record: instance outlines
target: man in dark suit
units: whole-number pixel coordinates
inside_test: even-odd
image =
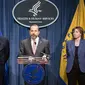
[[[31,26],[30,25],[29,35],[30,33],[30,38],[28,38],[24,40],[21,41],[20,48],[20,55],[25,55],[38,57],[42,57],[43,56],[43,52],[44,53],[49,55],[50,54],[49,41],[45,39],[39,37],[40,32],[39,29],[38,25],[34,24]],[[44,82],[43,82],[38,85],[44,85]],[[43,59],[46,59],[44,56]],[[44,65],[43,66],[45,69]],[[28,85],[27,83],[26,85]]]
[[[6,38],[2,37],[0,37],[0,85],[4,85],[4,77],[5,73],[4,75],[5,69],[5,64],[9,56],[9,42]]]

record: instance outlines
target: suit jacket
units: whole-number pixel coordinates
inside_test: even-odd
[[[4,75],[5,73],[4,74],[5,70],[5,63],[7,60],[9,56],[9,42],[6,38],[2,37],[0,37],[0,85],[4,85],[4,81],[5,83],[4,79]]]
[[[3,63],[4,64],[7,60],[9,56],[9,42],[6,38],[2,37],[0,37],[0,63]]]
[[[39,38],[39,42],[37,47],[36,52],[34,55],[32,50],[32,47],[31,47],[31,38],[27,39],[21,41],[21,44],[20,44],[20,55],[36,56],[36,57],[42,57],[43,56],[43,53],[50,54],[50,48],[49,48],[49,43],[48,40],[42,38]],[[42,52],[44,52],[42,53]]]
[[[71,70],[73,66],[75,54],[75,44],[74,40],[69,40],[71,41],[67,41],[66,45],[67,57],[67,67],[66,70],[68,74]],[[78,50],[78,59],[79,65],[81,72],[85,72],[85,40],[82,40],[81,38]]]

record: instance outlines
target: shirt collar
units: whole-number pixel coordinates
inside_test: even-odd
[[[39,41],[39,37],[38,36],[35,40],[36,44],[37,47]],[[34,41],[31,37],[31,43],[32,45]]]

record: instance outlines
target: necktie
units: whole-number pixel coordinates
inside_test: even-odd
[[[33,41],[33,46],[32,51],[33,49],[33,54],[37,53],[36,52],[36,43],[37,42]]]

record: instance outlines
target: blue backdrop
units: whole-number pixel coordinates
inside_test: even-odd
[[[59,10],[59,17],[57,21],[53,24],[49,26],[46,28],[40,29],[41,33],[40,36],[41,36],[49,40],[50,42],[51,58],[52,56],[51,60],[51,64],[49,67],[47,64],[48,72],[49,76],[48,85],[60,85],[61,82],[59,80],[59,71],[60,55],[62,47],[62,43],[64,39],[66,33],[69,27],[73,16],[77,6],[78,2],[78,0],[51,0],[52,2],[56,4]],[[10,57],[8,61],[9,69],[9,77],[8,75],[9,81],[9,85],[23,85],[24,82],[22,77],[22,73],[23,65],[18,65],[17,62],[17,55],[19,51],[19,45],[20,41],[28,37],[29,37],[29,36],[28,32],[26,28],[21,26],[15,22],[12,16],[12,10],[15,4],[21,0],[0,0],[0,31],[2,32],[3,36],[5,36],[9,39],[10,43]]]

